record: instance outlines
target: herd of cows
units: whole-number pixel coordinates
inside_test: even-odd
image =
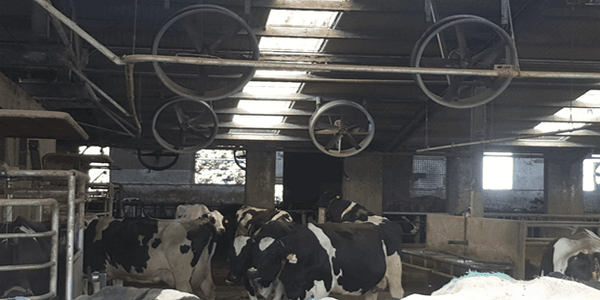
[[[332,293],[355,295],[364,295],[366,300],[376,300],[380,291],[388,289],[393,298],[403,298],[401,253],[403,232],[412,230],[384,217],[375,215],[357,203],[335,198],[330,201],[326,211],[326,223],[295,223],[290,214],[282,210],[257,208],[246,205],[230,205],[211,211],[204,204],[184,205],[177,208],[177,219],[128,218],[120,219],[105,217],[92,220],[87,224],[84,237],[84,267],[87,272],[99,271],[107,273],[107,279],[144,284],[164,283],[177,290],[195,294],[206,300],[215,300],[215,285],[212,277],[211,262],[216,253],[227,256],[229,267],[228,282],[244,284],[250,300],[259,298],[301,300],[309,298],[322,299]],[[584,230],[572,236],[560,238],[551,243],[542,260],[541,275],[574,279],[595,287],[600,279],[600,237],[588,230]],[[39,295],[45,291],[34,291],[36,286],[49,286],[30,274],[25,276],[20,271],[0,272],[0,297]],[[19,238],[16,243],[0,238],[0,264],[5,265],[11,263],[32,263],[14,255],[17,253],[38,253],[50,247],[34,238]],[[44,232],[43,225],[16,220],[10,228],[11,232]],[[40,256],[33,254],[24,257]]]

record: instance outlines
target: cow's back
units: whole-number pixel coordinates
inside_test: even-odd
[[[386,271],[386,260],[382,244],[382,237],[376,225],[365,223],[326,223],[324,224],[309,224],[281,239],[286,248],[296,254],[297,263],[287,263],[283,269],[279,278],[285,285],[286,293],[290,292],[293,299],[303,298],[308,295],[294,294],[299,282],[304,282],[305,286],[321,280],[323,289],[312,296],[318,297],[325,296],[332,291],[342,291],[359,294],[375,288],[382,280]]]

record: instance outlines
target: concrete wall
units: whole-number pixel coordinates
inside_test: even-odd
[[[200,203],[212,206],[217,206],[223,204],[240,203],[244,203],[244,197],[245,191],[244,186],[238,185],[216,185],[194,184],[122,184],[120,187],[120,196],[122,199],[131,198],[137,198],[145,203],[187,203],[191,204],[196,203]]]
[[[513,276],[519,278],[523,278],[524,274],[523,239],[522,223],[514,221],[473,217],[467,217],[443,215],[428,215],[427,220],[427,249],[434,251],[445,251],[477,260],[493,262],[511,262],[515,264],[515,269]],[[468,245],[449,244],[448,241],[467,241]]]
[[[245,202],[246,204],[258,207],[271,209],[275,207],[274,197],[275,191],[275,151],[254,151],[248,150],[246,157],[246,177]]]
[[[361,153],[344,159],[344,171],[345,177],[342,181],[342,188],[343,198],[347,200],[356,202],[364,206],[375,214],[382,214],[382,205],[383,173],[382,166],[383,160],[381,155],[366,153]]]
[[[154,171],[146,169],[139,161],[137,155],[136,150],[128,149],[111,148],[111,153],[110,155],[114,162],[115,166],[119,166],[120,170],[111,170],[111,182],[115,183],[124,184],[194,184],[195,164],[195,158],[194,154],[180,154],[179,158],[176,164],[168,170],[160,171]]]

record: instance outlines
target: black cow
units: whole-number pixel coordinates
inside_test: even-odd
[[[213,300],[215,287],[211,275],[211,260],[216,247],[216,228],[207,218],[189,219],[161,220],[146,218],[126,218],[121,220],[112,218],[101,218],[94,221],[85,229],[84,262],[86,270],[97,271],[106,270],[108,280],[121,279],[126,282],[143,283],[157,283],[162,282],[181,291],[205,296],[203,299]]]
[[[328,296],[330,292],[354,295],[364,294],[367,300],[376,300],[378,292],[388,286],[392,297],[402,298],[404,292],[401,283],[402,266],[400,255],[402,242],[400,236],[389,226],[379,226],[368,223],[336,223],[310,224],[300,226],[290,234],[280,239],[264,238],[259,242],[252,245],[252,266],[247,273],[249,278],[257,280],[261,285],[266,286],[277,278],[283,283],[286,296],[291,300],[302,300],[308,297],[322,298]]]
[[[51,244],[51,237],[40,237],[36,238],[0,239],[0,265],[14,265],[37,264],[45,263],[50,260]],[[45,269],[0,272],[0,298],[20,296],[37,296],[45,294],[49,292],[50,268],[43,268]],[[0,230],[2,233],[24,233],[45,232],[51,230],[45,224],[37,222],[29,221],[19,216],[14,222],[4,225]]]
[[[251,250],[253,243],[260,243],[263,238],[272,238],[279,239],[291,233],[298,224],[291,222],[279,220],[275,220],[264,224],[256,231],[252,237],[248,236],[239,236],[235,238],[234,246],[230,254],[230,259],[229,263],[230,269],[227,279],[229,282],[238,283],[242,280],[251,300],[256,300],[259,294],[267,299],[273,292],[275,297],[271,300],[280,300],[283,295],[283,285],[276,279],[272,283],[267,286],[260,285],[257,281],[249,279],[246,275],[246,271],[251,267],[252,263]]]
[[[585,281],[600,282],[600,238],[588,229],[583,229],[568,237],[561,237],[550,243],[542,258],[541,269],[541,274],[546,275],[553,272],[557,272],[581,281]]]

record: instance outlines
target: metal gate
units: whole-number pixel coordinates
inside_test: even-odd
[[[83,255],[85,202],[88,197],[87,187],[89,180],[89,175],[73,170],[14,170],[4,166],[0,171],[0,181],[4,181],[4,194],[8,201],[16,201],[9,198],[30,199],[26,201],[39,201],[44,198],[51,198],[56,199],[57,204],[59,228],[56,232],[60,231],[60,224],[65,227],[66,242],[65,251],[65,295],[59,295],[60,299],[71,300],[82,294],[83,264]],[[36,217],[42,215],[43,211],[37,210]],[[6,218],[12,220],[11,209]]]
[[[42,295],[29,296],[28,299],[50,299],[57,296],[58,259],[59,222],[59,213],[58,204],[55,199],[0,199],[0,207],[25,206],[51,206],[52,210],[51,216],[51,230],[46,232],[26,233],[0,233],[0,239],[33,238],[48,237],[52,237],[51,241],[50,260],[46,262],[37,264],[25,264],[0,266],[0,272],[15,271],[36,270],[50,268],[49,287],[49,292]]]

